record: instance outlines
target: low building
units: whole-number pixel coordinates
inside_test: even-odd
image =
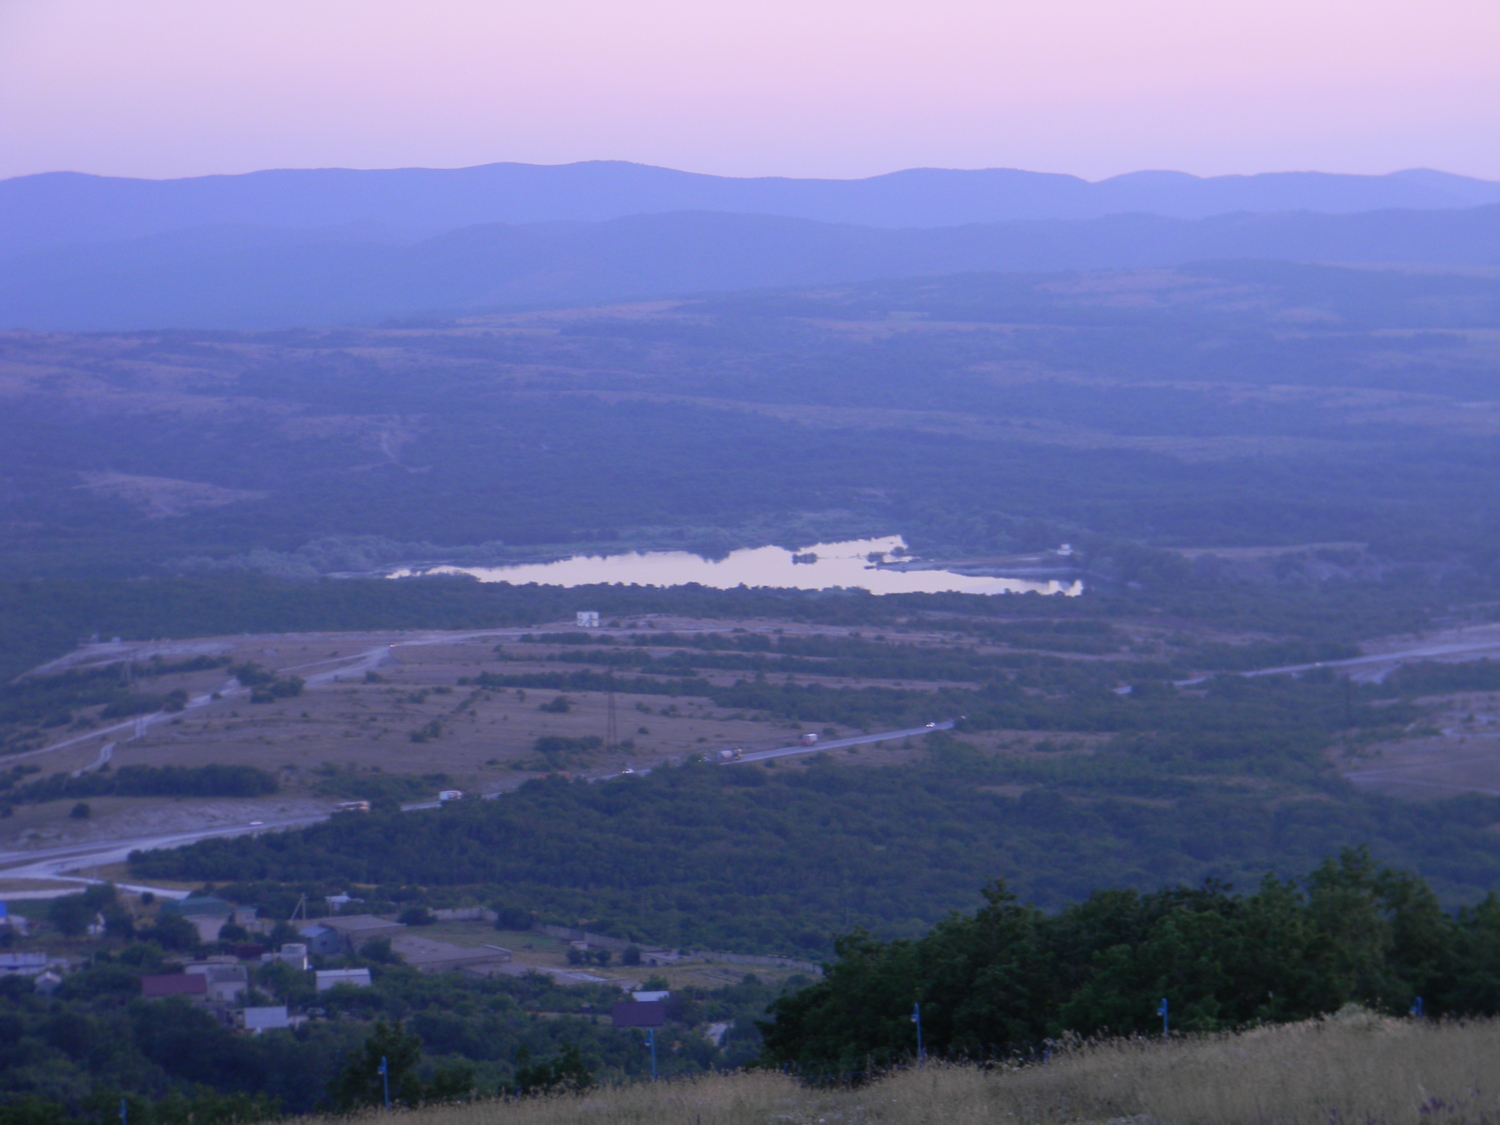
[[[322,992],[340,985],[347,985],[353,987],[369,987],[372,983],[370,970],[366,968],[352,969],[317,970],[316,975],[316,991]]]
[[[261,1006],[247,1007],[243,1009],[242,1018],[244,1029],[254,1034],[258,1034],[265,1030],[282,1029],[292,1026],[286,1005],[280,1006]]]
[[[215,960],[190,963],[184,966],[184,973],[204,976],[207,982],[205,992],[208,999],[231,1004],[238,1000],[249,987],[248,969],[244,966],[232,960]]]
[[[0,952],[0,977],[17,976],[35,976],[47,970],[50,960],[46,952]]]
[[[338,956],[344,949],[344,943],[341,935],[331,928],[320,923],[311,923],[298,926],[298,933],[303,939],[304,952],[308,954],[331,956]]]
[[[143,998],[164,998],[172,996],[183,996],[194,999],[207,999],[208,983],[206,975],[195,973],[146,975],[141,978],[141,994]]]
[[[394,938],[407,930],[405,924],[371,915],[348,915],[328,917],[320,920],[319,924],[337,934],[343,951],[353,953],[368,940],[381,937]]]
[[[499,919],[496,912],[489,908],[477,906],[453,908],[438,908],[431,911],[432,916],[440,921],[450,920],[455,921],[480,921],[493,924]]]
[[[305,971],[309,968],[308,945],[304,943],[285,943],[277,952],[266,952],[261,954],[261,964],[284,963],[299,971]],[[333,931],[325,931],[332,936]]]
[[[463,970],[475,975],[485,976],[512,959],[511,951],[500,946],[463,947],[411,935],[403,935],[391,940],[392,951],[403,958],[406,964],[426,973]]]

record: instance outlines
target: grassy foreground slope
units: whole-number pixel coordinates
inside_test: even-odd
[[[1380,1018],[1351,1009],[1329,1018],[1229,1035],[1158,1041],[1138,1039],[1067,1046],[1055,1050],[1047,1064],[984,1069],[933,1064],[923,1069],[905,1069],[858,1089],[815,1089],[779,1073],[753,1072],[512,1102],[486,1102],[410,1111],[401,1125],[647,1125],[798,1125],[843,1121],[874,1125],[963,1125],[982,1122],[1036,1123],[1133,1121],[1211,1125],[1319,1125],[1347,1121],[1384,1125],[1494,1121],[1500,1112],[1500,1093],[1490,1080],[1500,1041],[1500,1023],[1491,1020],[1436,1024]]]

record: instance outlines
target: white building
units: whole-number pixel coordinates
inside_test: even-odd
[[[372,982],[369,968],[358,969],[316,970],[316,991],[322,992],[339,985],[348,985],[354,987],[369,987]]]
[[[288,1028],[290,1021],[287,1006],[271,1006],[246,1007],[243,1011],[244,1028],[256,1035],[265,1030]]]

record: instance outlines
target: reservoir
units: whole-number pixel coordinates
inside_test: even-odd
[[[767,587],[815,590],[837,587],[864,589],[874,594],[955,592],[987,595],[1032,592],[1047,595],[1077,596],[1084,587],[1079,580],[1031,579],[964,574],[942,569],[896,569],[873,564],[869,555],[887,556],[906,547],[900,536],[813,545],[796,552],[773,546],[737,550],[720,560],[709,560],[685,551],[636,552],[607,556],[581,555],[545,563],[489,567],[444,566],[396,571],[391,578],[421,574],[468,574],[484,582],[533,583],[568,587],[597,584],[617,584],[666,587],[694,583],[713,588]]]

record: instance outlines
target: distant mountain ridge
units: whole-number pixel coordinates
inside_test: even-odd
[[[450,316],[507,308],[676,296],[695,293],[990,271],[1041,271],[1166,267],[1210,259],[1255,259],[1309,262],[1500,267],[1500,204],[1462,210],[1399,210],[1331,216],[1306,212],[1228,215],[1192,221],[1133,214],[1084,221],[1042,220],[895,230],[772,216],[695,212],[633,216],[605,221],[478,225],[411,242],[356,225],[313,231],[221,226],[35,253],[11,259],[0,270],[0,326],[62,331],[168,328],[267,328],[345,324],[424,315]]]
[[[303,230],[350,224],[386,229],[392,238],[417,238],[484,223],[597,222],[634,215],[689,211],[759,214],[886,228],[925,228],[1025,220],[1084,220],[1135,212],[1180,219],[1197,219],[1236,212],[1308,211],[1343,214],[1389,209],[1453,209],[1500,203],[1500,184],[1425,169],[1370,176],[1299,172],[1201,178],[1178,172],[1142,171],[1091,183],[1075,176],[1006,169],[910,169],[858,180],[720,177],[624,162],[596,161],[562,165],[492,164],[462,169],[284,170],[154,181],[59,172],[0,180],[0,257],[65,245],[136,238],[201,226],[242,225]]]

